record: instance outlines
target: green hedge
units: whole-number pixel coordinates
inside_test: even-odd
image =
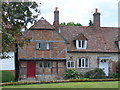
[[[80,74],[80,72],[79,72],[74,69],[68,69],[64,74],[64,78],[67,79],[79,79],[84,75]]]
[[[0,79],[1,77],[0,83],[7,82],[11,82],[16,80],[14,80],[15,78],[12,72],[8,71],[0,71]]]
[[[112,78],[120,78],[120,74],[118,73],[111,73],[109,77]]]
[[[85,78],[94,79],[101,79],[105,78],[105,74],[103,70],[99,68],[95,68],[95,69],[88,72],[84,75]]]

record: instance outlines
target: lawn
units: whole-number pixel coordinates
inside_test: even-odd
[[[42,84],[37,84],[23,85],[15,85],[7,86],[3,86],[3,88],[118,88],[118,81],[111,81],[109,82],[76,82],[62,83],[56,83]]]

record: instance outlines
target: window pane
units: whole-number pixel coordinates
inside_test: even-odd
[[[39,48],[41,48],[41,43],[39,43]]]
[[[47,62],[44,62],[44,67],[47,67]]]
[[[74,62],[71,62],[71,67],[74,67]]]
[[[84,48],[85,42],[86,41],[82,40],[82,48]]]
[[[51,67],[51,63],[49,61],[48,63],[48,67]]]
[[[86,59],[86,67],[88,67],[88,59]]]
[[[81,40],[77,42],[79,42],[79,47],[81,47]]]
[[[68,62],[68,67],[70,67],[70,62]]]
[[[82,59],[82,67],[84,67],[84,63],[85,59]]]
[[[79,67],[81,67],[81,59],[79,59]]]
[[[42,67],[43,66],[41,61],[39,64],[39,67]]]

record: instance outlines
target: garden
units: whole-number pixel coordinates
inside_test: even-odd
[[[119,79],[117,78],[119,78],[119,74],[118,73],[114,73],[110,75],[110,76],[106,78],[105,74],[102,69],[97,68],[95,69],[90,71],[83,75],[79,72],[74,69],[69,69],[65,72],[63,76],[64,76],[64,80],[48,81],[47,82],[41,81],[21,81],[15,82],[14,79],[14,75],[12,75],[12,73],[8,71],[2,71],[1,70],[0,75],[2,74],[2,76],[0,76],[0,78],[2,78],[1,86],[5,88],[24,88],[22,87],[27,88],[118,88]]]

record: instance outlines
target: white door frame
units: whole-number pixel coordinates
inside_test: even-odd
[[[109,72],[108,67],[108,61],[110,60],[106,59],[100,59],[99,62],[99,68],[100,68],[104,71],[106,76],[108,76]]]

